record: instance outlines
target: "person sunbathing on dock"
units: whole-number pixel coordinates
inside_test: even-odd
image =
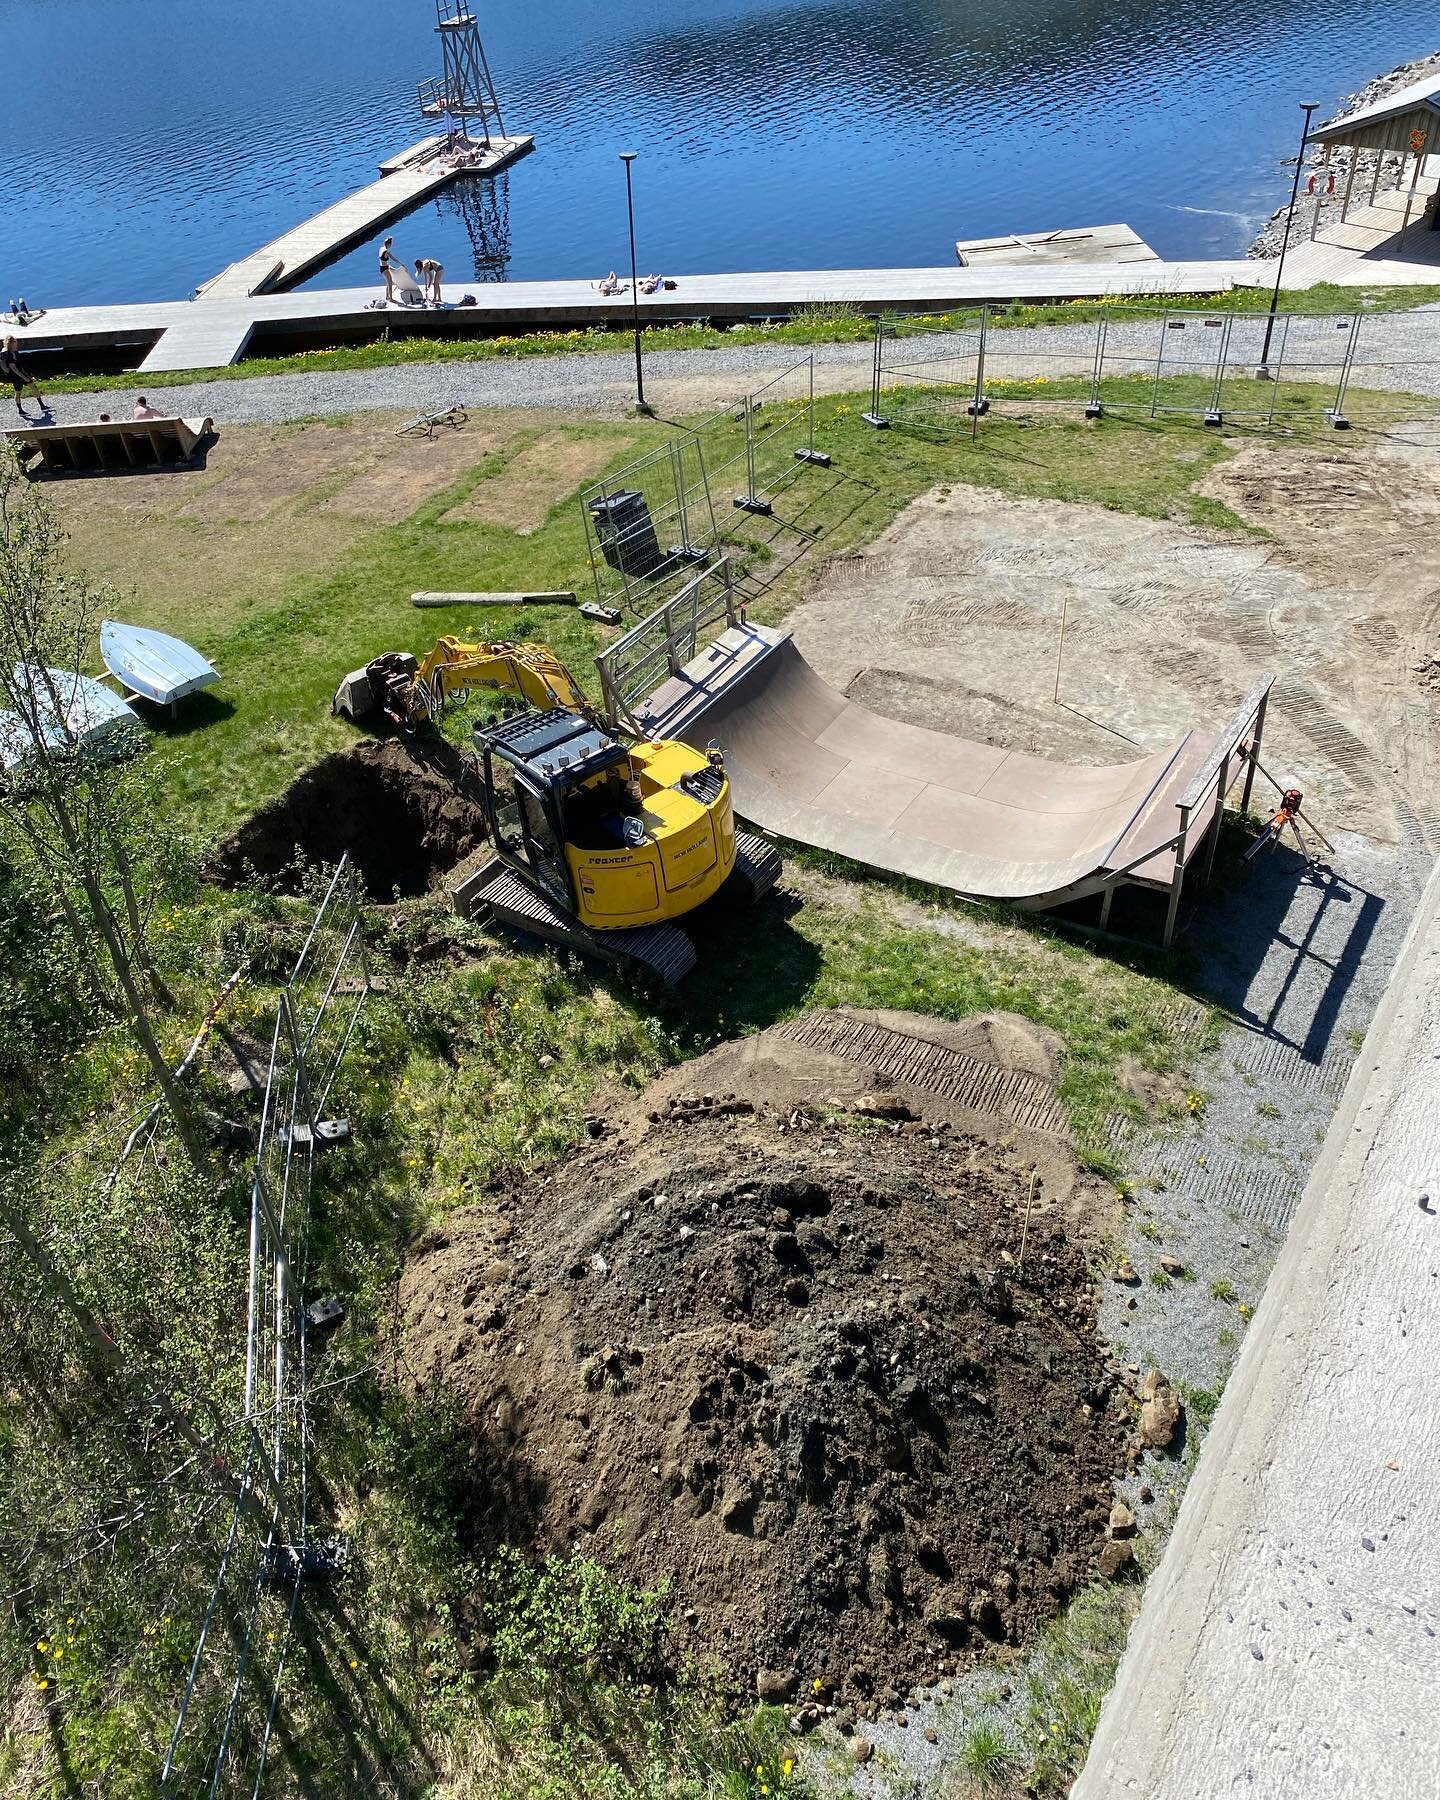
[[[622,285],[617,276],[616,272],[612,270],[596,285],[600,294],[609,297],[617,295],[622,292]]]
[[[641,293],[648,295],[654,294],[662,290],[665,284],[663,276],[656,274],[651,274],[641,280],[639,287]]]

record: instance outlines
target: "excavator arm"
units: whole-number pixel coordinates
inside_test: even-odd
[[[423,660],[401,698],[412,723],[437,716],[452,694],[479,688],[512,694],[538,711],[566,707],[590,717],[592,706],[571,674],[547,645],[531,642],[466,643],[452,636],[443,636]]]

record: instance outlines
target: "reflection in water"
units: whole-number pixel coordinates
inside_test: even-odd
[[[484,13],[485,41],[508,125],[537,135],[537,152],[512,170],[509,200],[477,191],[403,221],[400,235],[457,269],[483,244],[484,278],[592,277],[626,259],[620,148],[635,148],[641,262],[674,270],[952,263],[955,237],[1125,220],[1167,255],[1236,254],[1282,194],[1281,160],[1292,152],[1301,98],[1330,104],[1378,70],[1434,48],[1433,0],[1014,0],[612,0],[493,0]],[[434,67],[433,0],[149,0],[0,0],[9,70],[0,169],[8,201],[0,228],[0,288],[48,303],[177,295],[372,177],[378,162],[422,136],[414,83]],[[374,245],[361,246],[315,280],[318,286],[374,282]]]
[[[441,211],[457,217],[468,239],[474,278],[480,282],[504,281],[510,258],[509,171],[502,171],[497,177],[471,178],[456,183],[438,198]]]

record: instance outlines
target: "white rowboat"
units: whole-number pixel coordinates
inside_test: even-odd
[[[107,669],[133,694],[159,705],[173,705],[176,701],[219,682],[218,672],[200,652],[178,638],[156,630],[105,619],[100,628],[101,653]]]

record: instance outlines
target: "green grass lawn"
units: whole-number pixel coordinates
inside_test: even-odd
[[[558,503],[528,536],[504,526],[449,517],[548,428],[523,417],[476,414],[471,429],[503,440],[396,524],[372,529],[328,511],[337,477],[333,471],[261,519],[225,520],[222,490],[206,489],[208,517],[199,521],[168,505],[147,518],[77,510],[88,500],[82,484],[57,484],[58,504],[77,507],[74,531],[92,570],[131,589],[123,616],[178,632],[199,643],[224,674],[215,696],[156,723],[152,744],[181,818],[211,843],[323,752],[355,741],[354,727],[330,716],[329,701],[341,676],[387,647],[423,651],[441,633],[537,638],[550,643],[594,690],[593,653],[610,634],[591,626],[570,606],[487,614],[464,608],[416,611],[408,598],[416,590],[594,589],[581,509],[572,497]],[[716,483],[715,512],[723,535],[767,619],[787,611],[816,557],[845,554],[872,539],[911,500],[939,482],[968,481],[1015,495],[1093,502],[1150,516],[1239,525],[1192,489],[1226,449],[1190,417],[1123,417],[1093,425],[1064,414],[991,415],[976,441],[865,428],[858,397],[817,402],[817,441],[834,455],[832,469],[797,470],[767,519],[732,510],[723,477]],[[565,434],[614,444],[614,467],[672,433],[657,423],[566,425]],[[724,416],[708,436],[710,467],[725,462],[739,428]],[[791,445],[780,435],[771,466],[787,467]],[[317,537],[329,553],[319,563],[310,552]],[[373,425],[376,442],[389,439],[384,420]]]

